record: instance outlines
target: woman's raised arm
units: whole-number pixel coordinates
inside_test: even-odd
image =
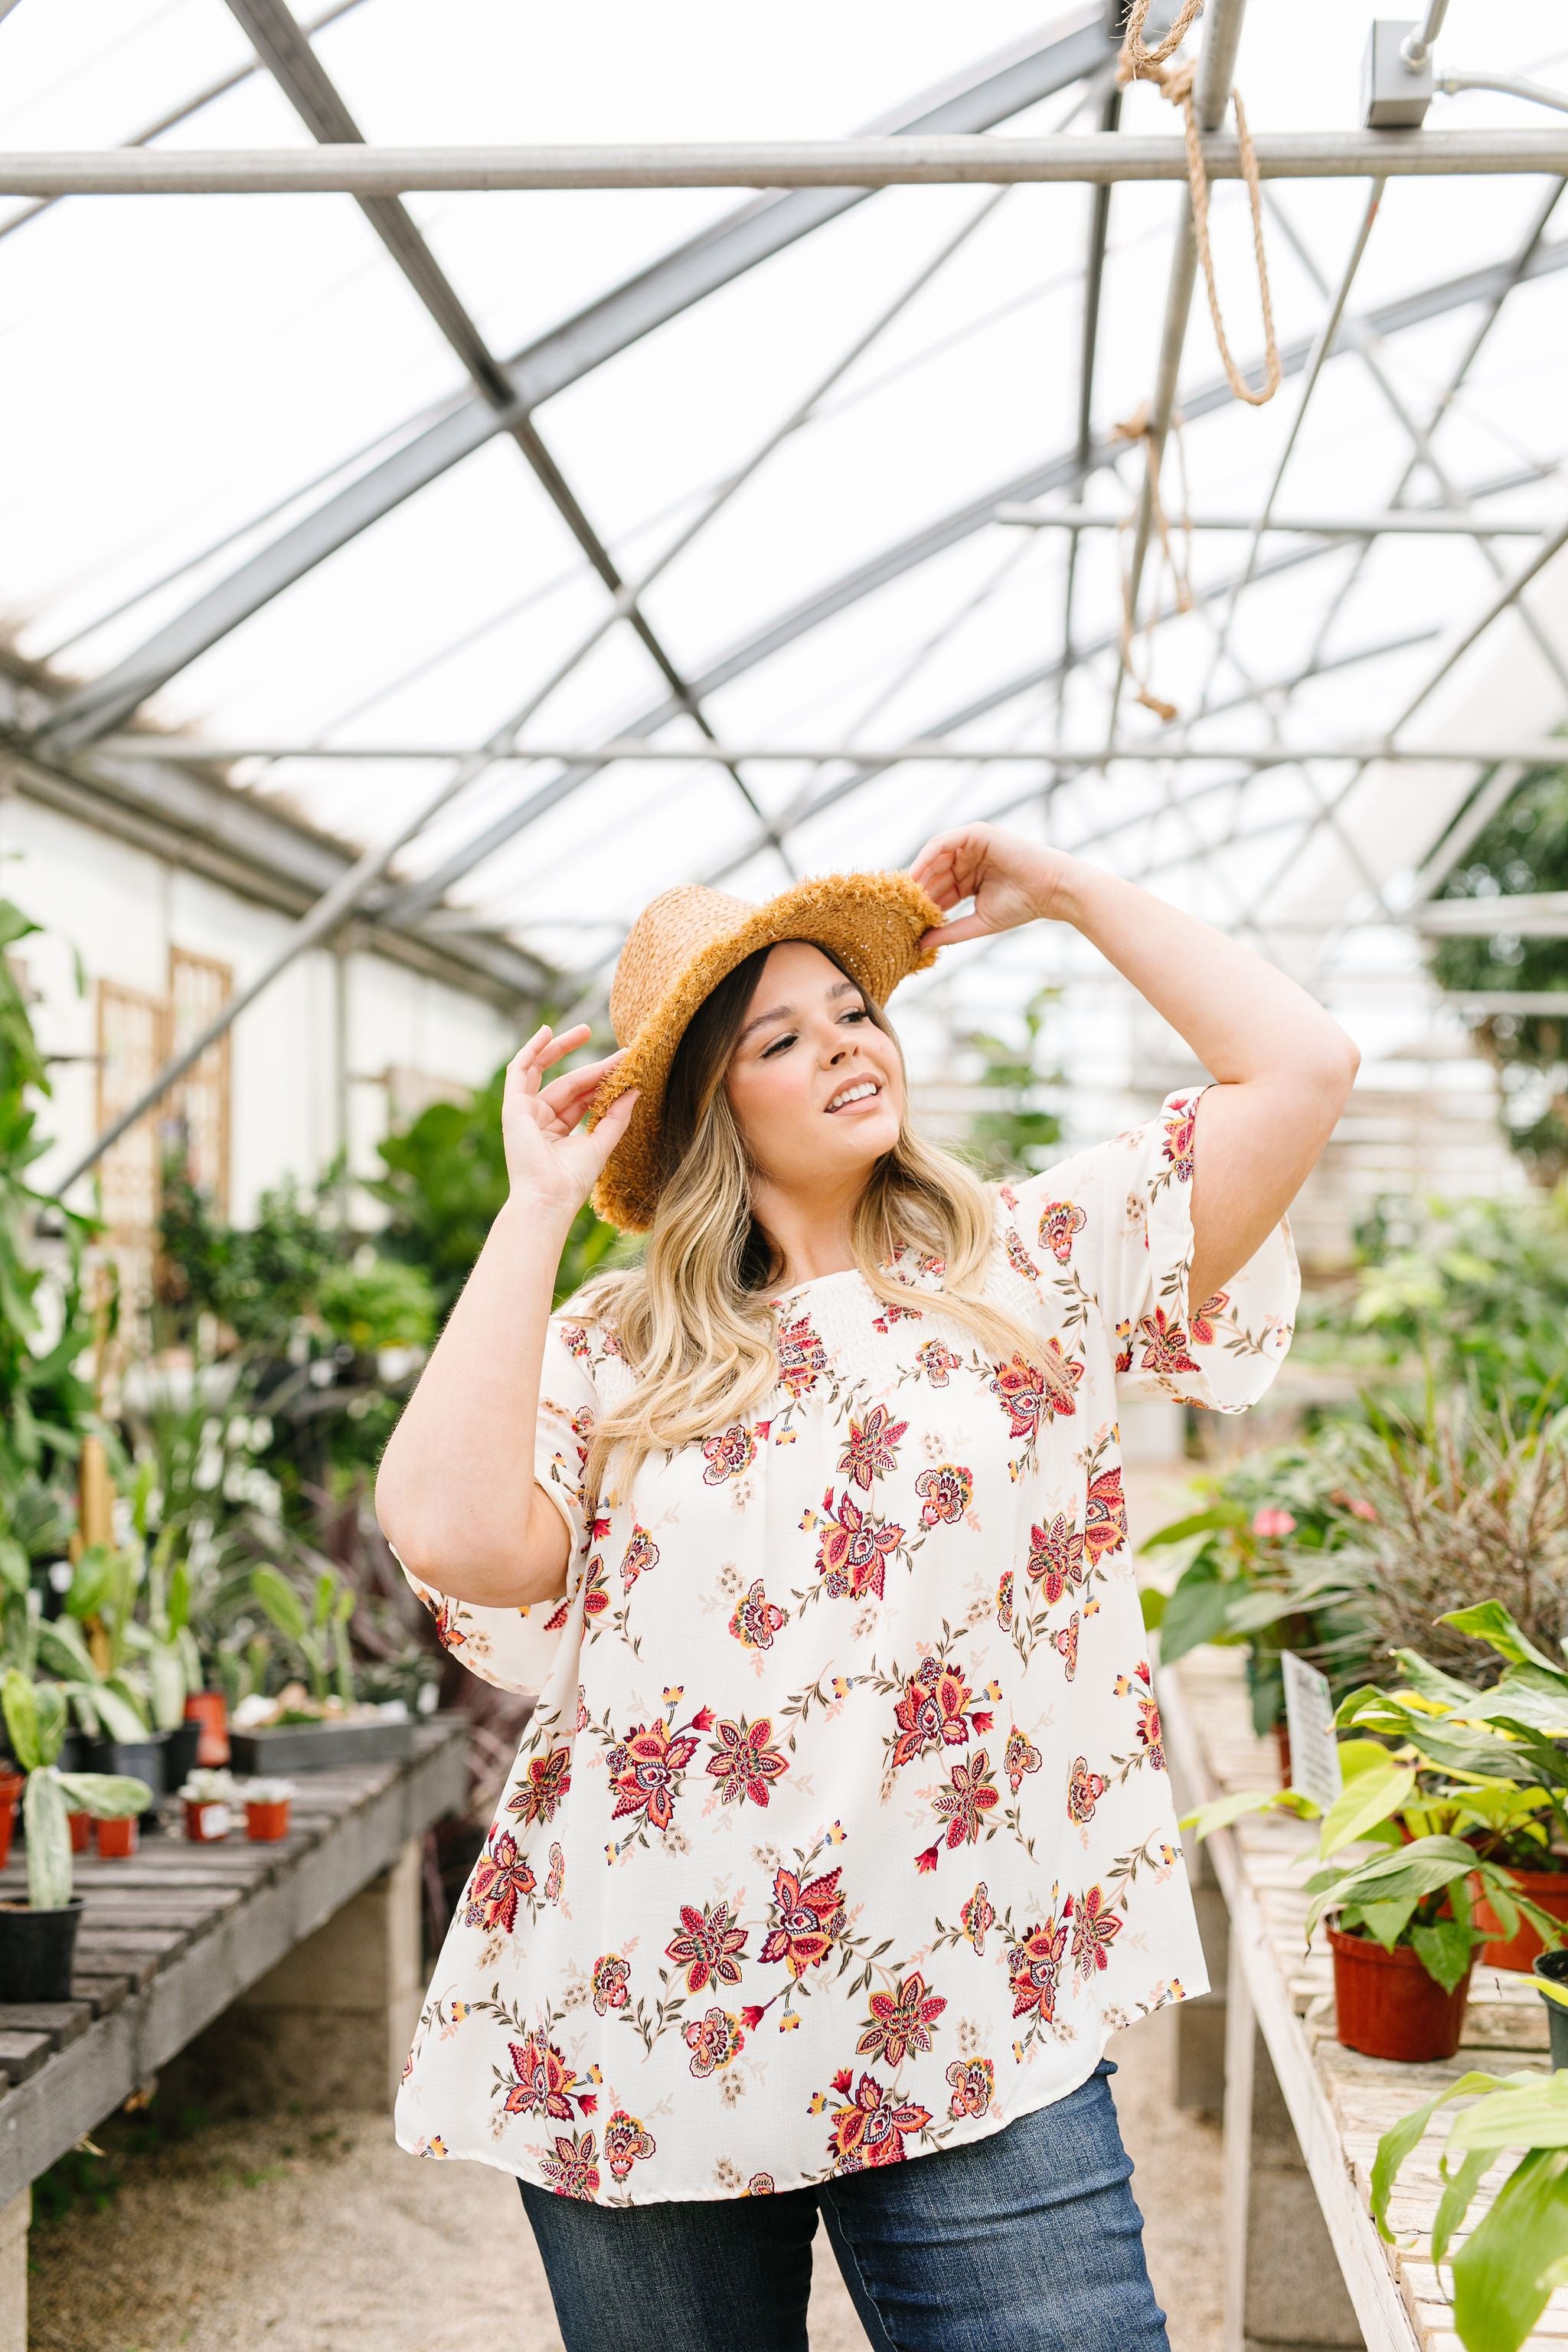
[[[535,1485],[533,1465],[542,1367],[557,1268],[574,1219],[629,1119],[637,1088],[619,1097],[590,1133],[573,1133],[613,1056],[581,1066],[541,1087],[542,1071],[585,1041],[589,1026],[579,1024],[557,1036],[541,1026],[509,1065],[501,1110],[510,1192],[382,1459],[374,1493],[378,1520],[402,1561],[423,1583],[477,1605],[523,1605],[562,1591],[570,1546],[563,1515]]]
[[[1360,1060],[1356,1045],[1312,997],[1264,958],[1131,883],[1063,853],[1042,849],[997,827],[979,824],[936,835],[909,869],[944,910],[973,896],[974,911],[924,935],[937,946],[994,933],[1038,918],[1068,922],[1083,934],[1180,1034],[1217,1083],[1203,1096],[1196,1121],[1192,1202],[1194,1244],[1187,1287],[1194,1303],[1210,1298],[1248,1261],[1287,1210],[1331,1134],[1348,1099]]]

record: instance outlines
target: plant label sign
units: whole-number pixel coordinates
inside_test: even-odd
[[[1326,1811],[1342,1792],[1342,1777],[1333,1721],[1334,1708],[1328,1677],[1288,1648],[1281,1654],[1291,1769],[1291,1786]]]

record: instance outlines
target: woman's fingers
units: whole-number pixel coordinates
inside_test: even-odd
[[[994,926],[976,915],[972,913],[924,931],[918,943],[922,951],[926,947],[942,948],[964,940],[992,934]]]
[[[921,851],[910,869],[910,875],[944,909],[973,894],[984,866],[984,845],[973,827],[934,835]]]
[[[630,1087],[611,1104],[595,1127],[578,1139],[589,1154],[595,1170],[595,1180],[628,1126],[640,1088]]]

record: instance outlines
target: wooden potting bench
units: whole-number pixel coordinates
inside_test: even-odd
[[[1370,2170],[1384,2128],[1471,2066],[1500,2074],[1549,2064],[1546,2011],[1527,1975],[1478,1968],[1473,1973],[1462,2048],[1450,2063],[1410,2066],[1369,2059],[1342,2047],[1335,2038],[1331,1961],[1321,1926],[1308,1950],[1303,1935],[1314,1827],[1280,1813],[1247,1818],[1196,1847],[1187,1843],[1214,1992],[1177,2009],[1177,2102],[1224,2112],[1226,2352],[1320,2352],[1364,2345],[1372,2352],[1460,2352],[1445,2282],[1427,2256],[1440,2187],[1436,2164],[1453,2110],[1445,2110],[1402,2169],[1390,2219],[1400,2244],[1382,2242],[1369,2214]],[[1253,1736],[1239,1652],[1208,1647],[1156,1674],[1167,1752],[1182,1810],[1227,1791],[1279,1785],[1276,1746]],[[1531,2342],[1536,2352],[1568,2352],[1568,2292],[1554,2294]],[[1484,2186],[1470,2214],[1478,2216],[1492,2191]]]
[[[0,2003],[0,2352],[26,2352],[26,2246],[33,2180],[175,2059],[249,2095],[247,2103],[391,2106],[421,2000],[420,1889],[425,1831],[465,1802],[467,1718],[451,1713],[419,1723],[406,1759],[299,1774],[288,1839],[254,1844],[240,1832],[208,1845],[186,1841],[177,1807],[165,1807],[168,1826],[123,1861],[76,1856],[77,1890],[85,1896],[70,2000],[45,2007]],[[15,1847],[0,1892],[26,1894],[25,1863]]]

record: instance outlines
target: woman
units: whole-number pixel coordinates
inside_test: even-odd
[[[874,2346],[1157,2352],[1165,2345],[1102,2055],[1111,2031],[1207,1986],[1170,1793],[1127,1536],[1115,1416],[1119,1397],[1166,1396],[1234,1412],[1264,1391],[1288,1346],[1300,1281],[1283,1214],[1341,1114],[1358,1056],[1334,1022],[1276,969],[1135,887],[988,825],[938,835],[909,871],[803,883],[761,908],[699,887],[664,893],[637,919],[616,967],[614,1055],[541,1083],[585,1031],[537,1032],[512,1063],[502,1112],[511,1192],[386,1453],[377,1487],[382,1523],[449,1648],[485,1678],[540,1697],[428,1990],[396,2107],[398,2142],[417,2154],[477,2158],[517,2175],[570,2352],[801,2348],[817,2212]],[[1039,919],[1072,922],[1183,1035],[1216,1083],[1173,1095],[1148,1125],[1024,1178],[992,1186],[910,1131],[902,1061],[882,1000],[944,946]],[[643,1259],[550,1309],[564,1236],[589,1188],[602,1215],[648,1238]]]

